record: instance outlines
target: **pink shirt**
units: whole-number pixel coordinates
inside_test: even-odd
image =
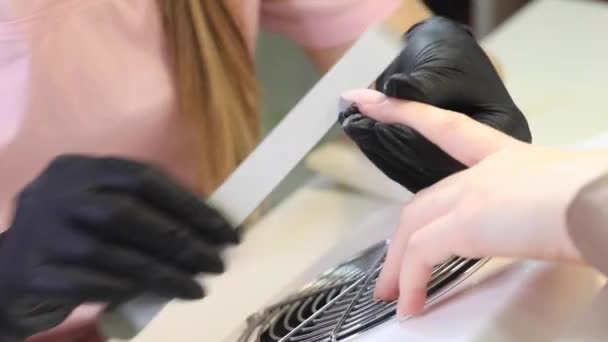
[[[111,154],[157,163],[186,184],[193,183],[196,148],[189,138],[194,132],[178,123],[159,13],[154,0],[0,0],[0,227],[6,226],[10,210],[9,205],[16,193],[28,182],[55,156],[62,153]],[[226,0],[233,10],[252,49],[257,37],[259,22],[269,30],[283,34],[304,46],[321,47],[336,45],[356,38],[368,25],[385,17],[399,6],[402,0]]]
[[[38,174],[53,157],[65,153],[77,153],[93,155],[108,154],[154,162],[186,184],[193,182],[197,151],[190,138],[195,132],[178,122],[160,16],[154,0],[0,0],[0,231],[8,225],[12,200],[17,192]],[[370,24],[386,17],[399,6],[402,0],[227,0],[252,50],[255,46],[259,23],[271,31],[284,34],[301,45],[311,47],[328,47],[355,39]]]

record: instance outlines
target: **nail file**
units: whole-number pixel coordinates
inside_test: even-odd
[[[244,222],[273,190],[327,133],[337,120],[337,115],[342,105],[339,100],[341,93],[349,89],[367,87],[374,82],[381,73],[400,53],[404,45],[403,39],[393,30],[379,25],[368,30],[345,55],[296,105],[214,193],[208,198],[208,203],[222,212],[231,224],[238,226]],[[102,318],[100,325],[101,330],[105,336],[123,339],[130,339],[136,336],[162,309],[170,299],[144,295],[106,312]]]

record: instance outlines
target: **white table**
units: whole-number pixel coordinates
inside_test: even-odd
[[[224,276],[205,280],[210,294],[205,300],[191,303],[174,302],[167,307],[135,341],[153,342],[180,341],[186,342],[215,341],[233,341],[248,314],[275,300],[315,273],[390,232],[396,223],[398,210],[392,202],[377,197],[355,193],[338,187],[330,181],[321,181],[301,188],[260,222],[238,249],[232,251],[228,271]],[[488,38],[483,45],[500,58],[506,73],[508,86],[530,120],[536,141],[543,144],[564,145],[608,129],[608,115],[604,115],[601,93],[606,90],[608,51],[608,7],[591,2],[568,0],[543,0],[531,5]],[[449,324],[450,317],[460,316],[462,321],[474,330],[467,340],[484,341],[538,340],[561,334],[559,330],[576,317],[575,312],[584,309],[604,280],[588,269],[547,264],[524,263],[511,270],[520,275],[522,281],[505,280],[478,290],[468,297],[502,298],[502,304],[471,307],[471,299],[459,299],[406,328],[387,325],[387,340],[405,331],[421,334],[416,341],[450,341],[450,336],[437,332],[439,327],[457,330],[458,326]],[[329,146],[312,156],[312,165],[327,176],[357,174],[367,180],[367,188],[385,189],[394,198],[404,194],[367,164],[358,152]],[[568,334],[589,330],[576,323]],[[464,321],[457,310],[465,310],[472,318]],[[546,302],[554,316],[540,310]],[[538,284],[550,284],[546,291],[538,290]],[[348,162],[330,164],[339,156]],[[371,238],[370,225],[377,228]],[[377,181],[380,187],[368,186]],[[567,280],[572,276],[578,277],[576,281]],[[349,180],[342,177],[341,181],[348,184]]]
[[[504,70],[506,83],[515,100],[529,119],[535,142],[542,144],[563,145],[600,133],[608,128],[608,111],[605,101],[608,91],[608,7],[606,3],[584,0],[540,0],[530,4],[485,39],[483,44],[485,48],[498,56]]]

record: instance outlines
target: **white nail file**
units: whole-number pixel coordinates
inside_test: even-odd
[[[354,88],[368,87],[399,54],[404,44],[399,34],[380,25],[369,29],[347,53],[296,105],[229,177],[209,199],[208,203],[224,214],[230,223],[237,227],[242,224],[289,173],[327,133],[336,122],[339,110],[341,93]],[[142,296],[105,313],[101,322],[101,330],[105,336],[126,339],[136,337],[170,300],[152,296]]]

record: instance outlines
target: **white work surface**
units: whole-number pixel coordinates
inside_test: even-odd
[[[396,223],[399,207],[389,200],[356,193],[336,186],[335,181],[354,186],[368,193],[399,199],[409,196],[373,169],[355,149],[339,145],[327,145],[309,157],[309,165],[324,175],[297,191],[258,223],[238,248],[230,251],[228,272],[222,276],[204,279],[209,296],[200,302],[173,302],[134,341],[153,342],[179,341],[188,342],[233,342],[249,314],[278,299],[318,272],[370,244],[389,235]],[[602,105],[608,74],[608,6],[590,2],[567,0],[543,0],[531,5],[484,41],[485,47],[499,58],[505,72],[507,85],[530,120],[536,143],[566,145],[608,130],[608,118]],[[422,317],[401,323],[393,320],[356,341],[545,341],[566,334],[566,340],[608,340],[608,336],[593,330],[606,324],[594,324],[586,318],[601,314],[601,298],[589,305],[605,280],[596,273],[583,267],[531,262],[512,263],[494,260],[476,286],[444,302]]]
[[[608,129],[608,110],[605,103],[608,87],[608,5],[602,2],[569,0],[543,0],[534,2],[519,12],[509,21],[486,38],[483,43],[484,47],[497,56],[504,70],[506,84],[515,100],[530,121],[535,143],[553,145],[565,145],[600,133]]]

